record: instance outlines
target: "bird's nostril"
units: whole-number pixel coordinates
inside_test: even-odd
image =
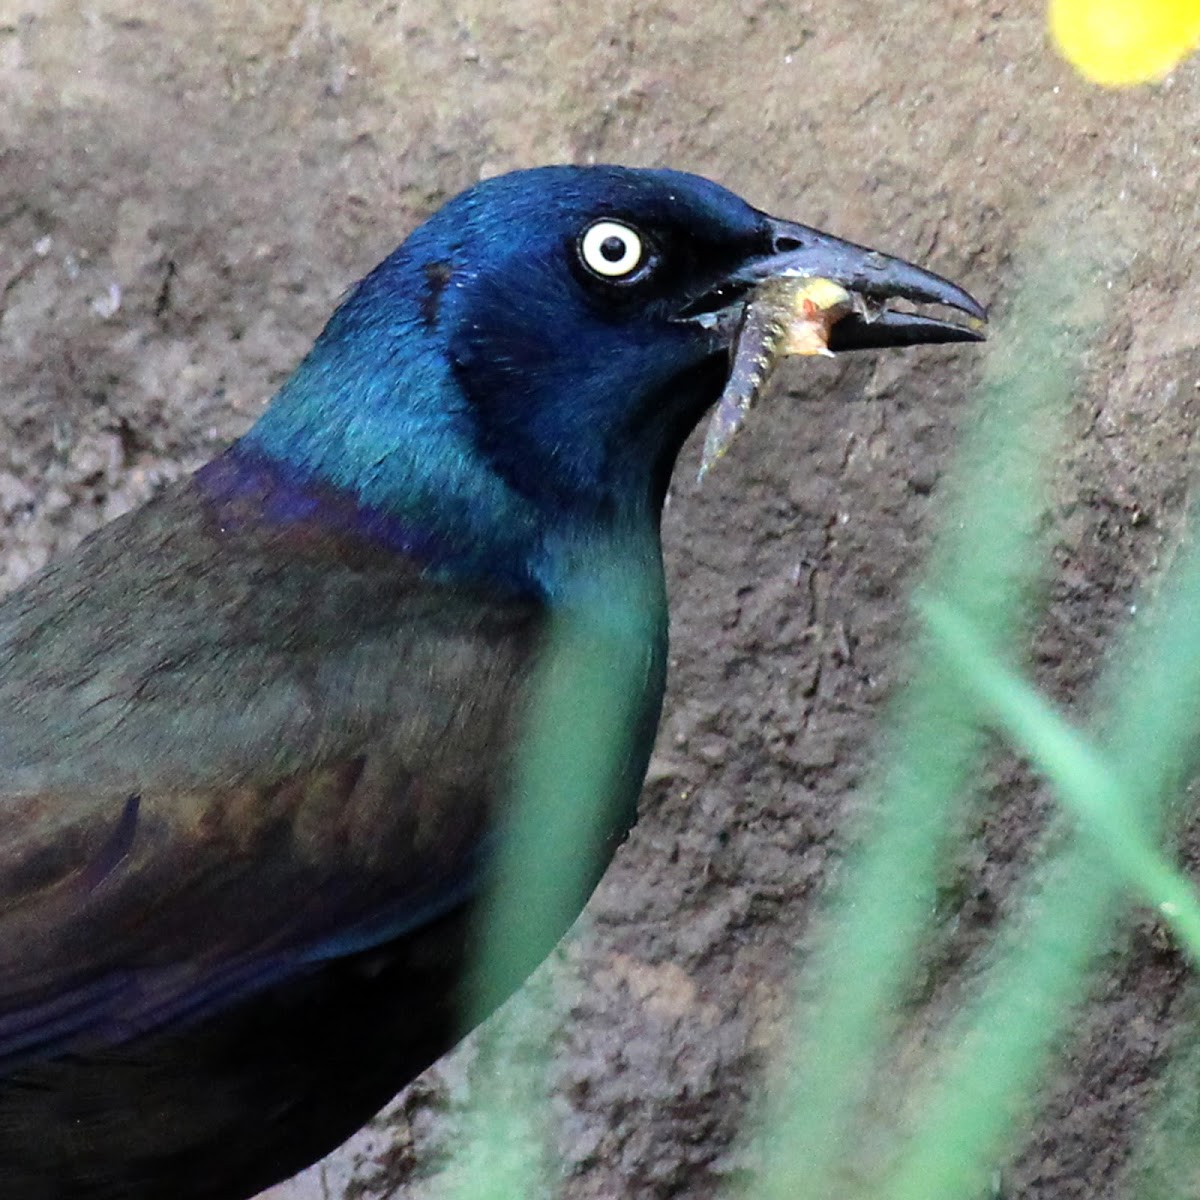
[[[777,253],[789,253],[803,248],[804,243],[798,238],[791,235],[781,234],[774,237],[774,251]]]

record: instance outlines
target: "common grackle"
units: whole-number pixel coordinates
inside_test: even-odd
[[[920,268],[762,213],[708,180],[667,170],[551,166],[487,180],[450,201],[355,287],[254,427],[207,466],[101,530],[0,603],[0,1190],[3,1200],[232,1200],[250,1195],[327,1152],[452,1044],[459,1032],[468,921],[511,785],[533,676],[545,666],[548,621],[571,606],[613,621],[626,650],[612,661],[624,696],[599,871],[632,823],[663,695],[667,627],[658,518],[678,450],[727,380],[730,347],[752,286],[784,272],[831,277],[876,304],[897,296],[984,315],[964,290]],[[871,308],[834,326],[832,349],[977,339],[976,332],[933,317]]]

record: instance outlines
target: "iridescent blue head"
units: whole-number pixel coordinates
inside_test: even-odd
[[[549,530],[655,521],[678,449],[725,382],[729,350],[749,288],[780,271],[828,276],[877,299],[900,295],[983,312],[961,289],[918,268],[764,214],[709,180],[673,171],[563,166],[519,172],[482,182],[445,205],[355,288],[239,450],[285,464],[298,478],[335,489],[365,508],[437,534],[469,559],[473,544],[536,558]],[[847,346],[949,339],[965,330],[922,317],[919,335],[891,320],[847,334]]]

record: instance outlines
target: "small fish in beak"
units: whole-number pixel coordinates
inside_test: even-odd
[[[698,479],[702,479],[715,461],[725,454],[778,362],[786,356],[834,355],[828,346],[834,323],[856,311],[865,321],[870,319],[866,300],[831,280],[817,277],[775,276],[758,285],[748,297],[742,323],[735,341],[729,378],[707,428]]]

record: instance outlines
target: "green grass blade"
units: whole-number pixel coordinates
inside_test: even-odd
[[[764,1128],[765,1166],[751,1194],[758,1200],[819,1200],[839,1193],[840,1165],[853,1160],[859,1147],[854,1116],[870,1092],[897,1005],[935,902],[937,877],[956,819],[976,773],[981,737],[963,690],[935,656],[924,655],[894,709],[885,763],[871,790],[880,799],[873,829],[853,861],[806,985],[817,997],[796,1021],[795,1046],[768,1108]],[[1021,628],[1025,599],[1040,562],[1037,534],[1045,503],[1043,482],[1070,393],[1074,366],[1069,326],[1078,274],[1054,260],[1023,287],[1014,310],[1027,316],[995,333],[1001,349],[990,357],[986,382],[968,419],[969,439],[959,465],[930,573],[930,587],[948,597],[1002,645],[1008,644]]]
[[[1200,721],[1200,634],[1194,614],[1200,610],[1200,553],[1193,545],[1180,558],[1153,605],[1142,605],[1142,616],[1115,653],[1098,690],[1106,707],[1093,725],[1104,732],[1108,780],[1097,780],[1098,756],[1091,755],[1074,777],[1086,809],[1094,808],[1097,793],[1123,805],[1123,812],[1071,841],[1041,869],[1030,887],[1025,917],[1013,923],[993,961],[980,997],[946,1035],[940,1070],[921,1107],[921,1118],[881,1194],[888,1200],[947,1200],[979,1194],[996,1160],[1016,1136],[1019,1115],[1030,1112],[1039,1077],[1086,988],[1089,965],[1116,913],[1123,880],[1111,867],[1115,859],[1136,874],[1172,793],[1195,764]],[[1021,736],[1052,769],[1071,763],[1080,746],[1029,700],[1030,691],[1024,687],[1002,698]],[[1142,880],[1155,896],[1185,913],[1184,937],[1196,936],[1192,890],[1160,864]],[[988,686],[986,664],[970,663],[973,687]],[[1128,841],[1143,848],[1129,856]]]
[[[927,623],[956,669],[967,691],[975,696],[1012,742],[1036,764],[1080,822],[1081,829],[1095,840],[1123,880],[1169,921],[1196,962],[1200,962],[1200,906],[1190,882],[1171,867],[1148,840],[1141,817],[1118,774],[1096,747],[1072,727],[1035,688],[1005,666],[969,621],[945,603],[927,601],[921,607]]]
[[[616,554],[610,562],[596,562],[596,592],[560,606],[539,653],[539,664],[532,686],[527,728],[517,759],[511,799],[477,930],[467,1025],[475,1024],[515,989],[565,932],[595,883],[614,815],[610,807],[626,789],[640,712],[636,707],[656,666],[647,655],[647,637],[653,630],[662,596],[656,579],[640,578],[628,556]],[[541,1128],[546,1112],[545,1078],[549,1055],[547,1051],[532,1061],[490,1058],[485,1038],[484,1061],[472,1075],[479,1085],[463,1146],[447,1173],[452,1195],[465,1200],[528,1200],[547,1193],[549,1174]]]

